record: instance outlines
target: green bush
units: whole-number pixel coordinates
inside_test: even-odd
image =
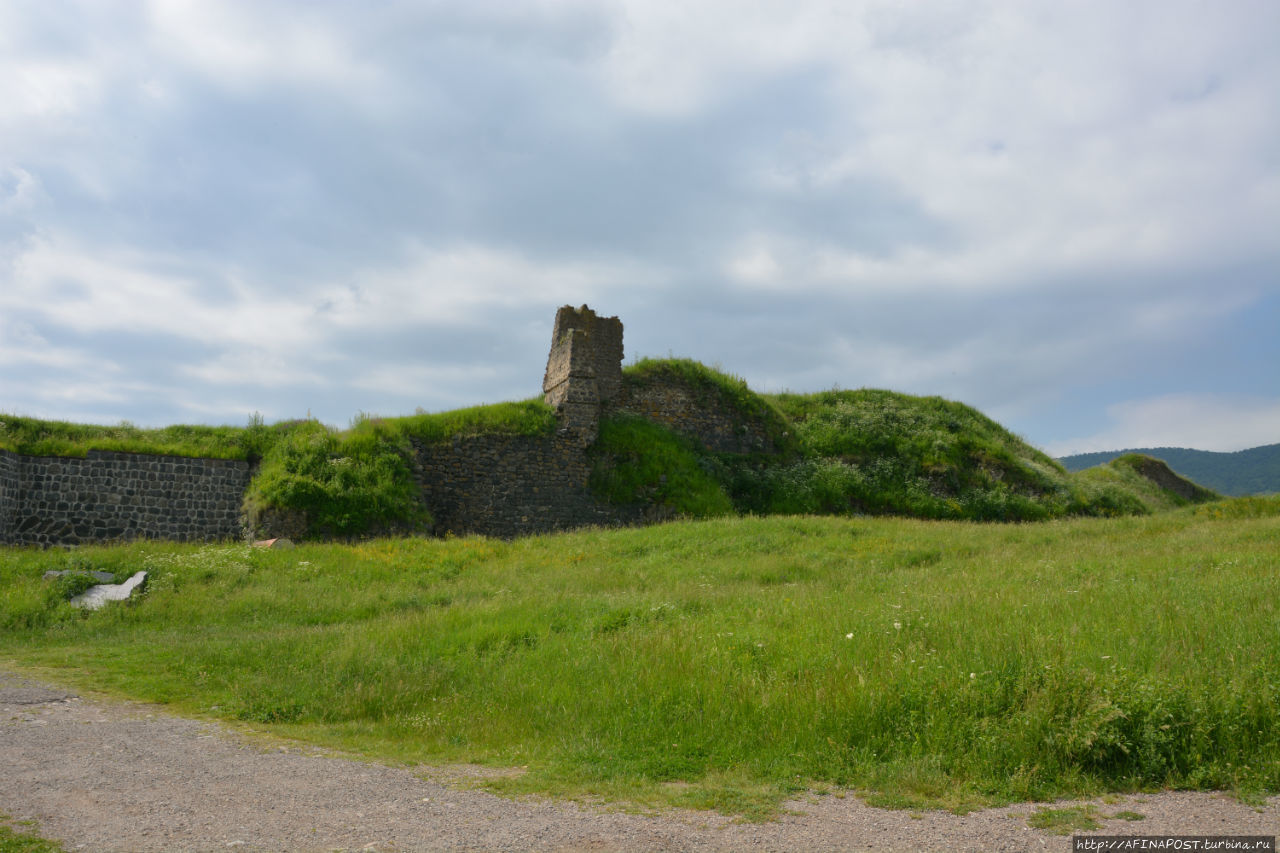
[[[338,433],[313,420],[296,425],[270,447],[245,497],[245,513],[251,527],[256,526],[274,510],[302,514],[307,535],[349,537],[394,530],[417,530],[426,527],[430,520],[415,484],[408,458],[411,449],[397,431],[367,419],[348,432]]]

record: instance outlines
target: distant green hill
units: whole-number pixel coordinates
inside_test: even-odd
[[[1226,495],[1237,496],[1273,493],[1280,493],[1280,444],[1272,444],[1235,452],[1215,452],[1170,447],[1131,449],[1071,455],[1058,459],[1068,471],[1076,472],[1102,464],[1127,454],[1137,453],[1163,460],[1176,472],[1202,485]]]

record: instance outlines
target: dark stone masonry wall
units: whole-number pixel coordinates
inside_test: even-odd
[[[655,423],[699,441],[709,450],[720,453],[773,453],[779,451],[758,419],[745,419],[716,389],[695,387],[677,381],[666,380],[658,382],[626,382],[618,410],[646,418]]]
[[[20,482],[20,457],[7,451],[0,451],[0,543],[7,542],[7,537],[18,498]]]
[[[598,502],[587,489],[591,462],[574,436],[518,436],[482,435],[459,437],[436,444],[416,444],[418,467],[416,473],[427,505],[434,517],[437,534],[478,533],[506,538],[591,525],[618,525],[639,519],[639,512]]]
[[[0,490],[4,506],[0,511],[0,543],[47,546],[145,538],[185,541],[209,541],[237,538],[241,535],[240,504],[252,472],[247,462],[96,451],[90,451],[86,458],[31,457],[3,454],[16,476],[6,475],[6,468],[0,466],[0,479],[8,481]]]

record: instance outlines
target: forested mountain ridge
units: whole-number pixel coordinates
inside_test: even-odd
[[[1067,470],[1074,472],[1105,463],[1122,455],[1137,453],[1163,460],[1175,471],[1199,484],[1226,495],[1234,496],[1280,492],[1280,443],[1233,452],[1216,452],[1182,448],[1140,448],[1072,455],[1058,458]]]

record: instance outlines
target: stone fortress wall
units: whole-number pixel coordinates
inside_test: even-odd
[[[651,383],[628,383],[617,409],[644,418],[697,441],[713,452],[738,454],[775,453],[779,450],[761,422],[744,420],[732,404],[714,389],[694,388],[682,383],[664,381]]]
[[[23,456],[0,450],[0,543],[48,546],[142,538],[208,542],[241,536],[240,506],[252,473],[247,462],[98,451],[89,451],[85,458]]]
[[[0,544],[10,542],[8,536],[19,498],[21,486],[21,469],[22,457],[6,451],[0,451]]]
[[[611,526],[637,520],[640,513],[602,503],[593,496],[588,486],[591,464],[576,434],[551,436],[514,436],[492,435],[462,436],[437,444],[417,445],[417,475],[426,505],[432,510],[437,534],[477,533],[505,538],[592,525]]]
[[[557,410],[558,431],[552,436],[459,435],[438,444],[415,444],[414,473],[439,533],[473,533],[506,537],[585,526],[634,523],[643,517],[642,508],[616,507],[600,502],[590,493],[591,449],[602,416],[625,411],[688,435],[716,452],[744,453],[773,450],[759,425],[742,424],[731,406],[708,389],[694,389],[677,382],[628,382],[623,375],[623,326],[617,317],[599,317],[585,305],[557,310],[543,387],[545,401]],[[240,504],[253,473],[247,462],[92,451],[85,458],[31,457],[0,451],[0,544],[52,546],[142,538],[201,541],[241,538]]]

